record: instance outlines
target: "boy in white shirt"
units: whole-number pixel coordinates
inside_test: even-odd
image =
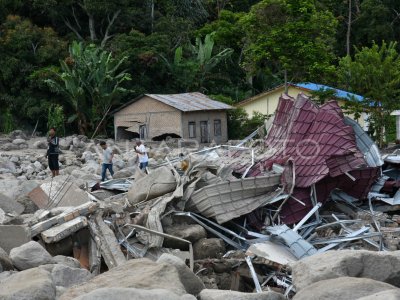
[[[140,166],[139,166],[141,170],[145,170],[148,164],[148,158],[147,151],[145,147],[142,143],[141,141],[137,141],[137,145],[135,148],[135,152],[138,153]]]

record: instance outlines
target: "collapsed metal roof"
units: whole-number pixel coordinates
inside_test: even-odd
[[[215,110],[223,110],[232,109],[232,107],[222,102],[216,101],[211,99],[205,95],[198,92],[192,93],[170,94],[145,94],[145,96],[155,99],[166,104],[184,112],[194,111]]]
[[[281,218],[285,224],[290,224],[298,221],[313,207],[311,199],[323,203],[328,200],[330,192],[337,187],[352,196],[361,199],[366,197],[371,186],[378,175],[379,168],[382,164],[378,150],[372,140],[363,132],[359,125],[345,118],[341,109],[336,101],[330,101],[320,107],[303,94],[299,94],[296,99],[286,95],[281,96],[275,116],[274,122],[265,139],[265,145],[267,149],[261,159],[253,165],[246,176],[260,176],[275,163],[283,163],[289,159],[293,159],[296,170],[296,181],[292,199],[286,202],[281,211]],[[244,173],[248,165],[244,162],[235,168],[237,173]]]

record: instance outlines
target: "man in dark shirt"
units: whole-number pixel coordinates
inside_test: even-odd
[[[56,135],[56,131],[54,127],[52,127],[49,132],[48,143],[47,158],[48,156],[48,164],[53,176],[54,177],[59,175],[59,164],[58,157],[60,152],[59,149],[59,139]]]

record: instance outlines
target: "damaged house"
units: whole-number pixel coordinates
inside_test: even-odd
[[[196,140],[201,143],[208,143],[212,142],[221,143],[228,141],[227,124],[227,110],[232,108],[231,106],[211,99],[204,94],[195,92],[197,93],[188,93],[163,95],[159,94],[146,94],[133,99],[114,111],[115,140],[138,138],[142,139],[161,140],[169,137]]]

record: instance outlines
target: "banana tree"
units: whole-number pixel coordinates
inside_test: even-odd
[[[77,121],[78,129],[80,134],[87,134],[92,127],[94,121],[100,121],[95,133],[106,117],[110,109],[120,98],[120,97],[128,91],[122,87],[122,83],[131,79],[130,75],[125,71],[118,71],[126,58],[118,60],[112,58],[112,54],[92,44],[85,47],[82,42],[73,42],[69,49],[69,57],[60,63],[61,67],[61,72],[57,73],[58,80],[47,79],[46,82],[57,91],[63,94],[69,102],[74,113],[67,121],[72,122]]]

